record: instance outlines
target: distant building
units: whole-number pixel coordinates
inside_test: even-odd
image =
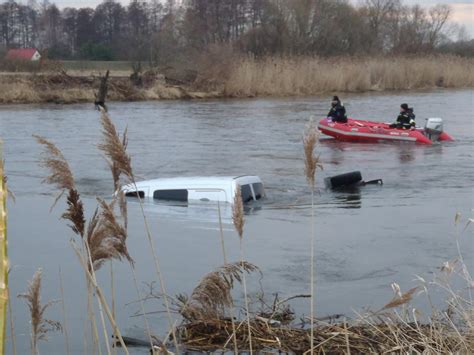
[[[33,48],[25,48],[21,49],[10,49],[7,53],[5,59],[10,60],[16,60],[35,61],[39,61],[41,58],[41,56],[37,49]]]

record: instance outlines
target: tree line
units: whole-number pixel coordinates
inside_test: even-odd
[[[455,28],[450,24],[451,8],[446,5],[437,5],[426,9],[418,5],[407,6],[400,0],[366,0],[356,6],[346,0],[158,0],[141,1],[133,0],[125,7],[114,0],[105,0],[95,8],[65,8],[61,10],[54,4],[46,0],[40,3],[35,0],[29,0],[26,5],[14,0],[8,0],[0,5],[0,47],[9,48],[36,47],[52,59],[121,60],[148,61],[156,63],[164,63],[184,57],[192,58],[194,54],[201,53],[214,46],[229,46],[234,50],[257,56],[272,55],[316,55],[320,56],[409,54],[432,53],[441,51],[472,55],[473,41],[467,39],[465,28]]]

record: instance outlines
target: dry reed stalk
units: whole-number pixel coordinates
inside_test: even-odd
[[[4,355],[6,339],[6,326],[7,304],[9,303],[8,274],[9,265],[8,261],[7,242],[7,216],[6,201],[8,193],[8,189],[6,187],[6,177],[4,173],[3,148],[3,142],[0,140],[0,353]]]
[[[67,323],[66,314],[65,303],[64,290],[63,283],[63,279],[62,275],[61,268],[59,268],[59,278],[60,284],[61,300],[63,316],[63,329],[65,337],[65,346],[66,354],[68,355],[70,354],[69,339]]]
[[[54,330],[61,330],[61,324],[58,322],[49,320],[44,318],[44,312],[55,302],[49,302],[43,305],[42,306],[40,297],[41,287],[41,268],[34,275],[33,279],[29,283],[27,292],[23,294],[19,294],[18,297],[26,299],[27,304],[30,312],[31,322],[31,350],[33,355],[39,354],[38,349],[38,342],[41,340],[47,341],[47,333]]]
[[[101,321],[101,323],[104,335],[107,352],[108,355],[111,355],[110,347],[108,334],[105,322],[103,311],[101,302],[99,300],[98,304],[99,308],[99,313]],[[86,252],[87,250],[86,255],[88,258],[88,266],[89,266],[95,283],[97,283],[94,265],[94,263],[92,260],[91,250],[88,243],[88,241],[86,238],[85,242]],[[101,353],[101,349],[100,344],[98,344],[99,354]]]
[[[111,325],[112,325],[114,332],[118,337],[118,339],[123,349],[127,355],[129,355],[128,350],[124,342],[120,331],[117,325],[104,296],[101,289],[97,283],[95,277],[93,277],[91,271],[93,272],[95,270],[90,265],[90,261],[85,260],[83,255],[71,239],[71,244],[78,257],[81,264],[85,272],[87,278],[96,291],[96,294],[101,305],[102,305]]]
[[[8,287],[8,301],[9,299],[8,305],[10,329],[10,333],[12,342],[12,349],[13,355],[17,355],[16,345],[16,341],[14,325],[13,320],[13,314],[12,310],[11,301],[10,289]]]
[[[123,139],[120,139],[114,124],[109,116],[105,111],[101,109],[101,120],[103,137],[104,137],[103,143],[99,144],[99,149],[101,149],[110,160],[109,166],[113,167],[113,175],[123,175],[127,178],[129,182],[134,184],[137,190],[135,179],[132,169],[130,156],[127,154],[126,149],[127,142],[126,133],[124,133]],[[140,197],[138,197],[142,215],[144,220],[146,234],[150,247],[154,261],[155,269],[157,274],[164,300],[169,325],[173,335],[173,340],[177,353],[179,353],[179,347],[175,332],[170,310],[169,303],[158,257],[156,253],[149,225],[144,211],[143,202]]]
[[[313,354],[314,337],[314,320],[315,314],[314,303],[315,292],[314,288],[315,278],[314,248],[315,241],[314,224],[314,197],[316,173],[317,167],[322,168],[322,164],[320,162],[320,156],[315,156],[314,152],[319,138],[319,134],[314,121],[313,117],[311,117],[309,123],[303,136],[303,142],[305,157],[305,173],[306,179],[311,190],[311,224],[310,247],[310,296],[311,294],[310,303],[310,332],[311,342],[310,344],[311,354]]]
[[[239,236],[240,256],[242,267],[244,266],[243,238],[243,229],[245,221],[244,216],[243,203],[240,186],[237,186],[234,198],[234,203],[232,207],[233,217],[233,222],[236,230]],[[250,317],[248,301],[248,297],[246,283],[245,272],[242,275],[242,283],[244,291],[244,295],[246,316],[247,321],[248,333],[249,349],[251,354],[253,353],[252,342],[252,336],[250,324]]]
[[[223,229],[221,211],[220,205],[220,201],[217,201],[218,213],[219,230],[220,234],[221,245],[223,257],[224,265],[228,263],[226,254]],[[232,328],[232,338],[234,346],[234,354],[236,355],[238,354],[238,350],[236,334],[234,315],[235,315],[234,308],[233,300],[231,299],[230,309],[230,313]]]
[[[111,296],[112,306],[111,304],[112,310],[112,315],[115,320],[116,318],[116,311],[115,288],[114,279],[113,262],[114,261],[110,260],[110,268],[111,292]],[[114,355],[117,355],[117,351],[115,346],[114,345],[113,350]],[[115,339],[117,336],[114,331],[113,336]]]
[[[92,353],[94,354],[101,353],[99,335],[98,330],[93,304],[93,295],[92,288],[90,284],[87,280],[87,275],[85,275],[87,288],[87,315],[90,323],[90,327],[92,342]],[[84,245],[83,250],[84,255],[87,249]]]
[[[151,349],[153,349],[154,343],[150,326],[149,325],[148,320],[146,316],[146,313],[143,299],[139,290],[135,269],[133,265],[131,265],[132,274],[134,281],[135,291],[136,289],[138,299],[140,304],[140,306],[144,321],[148,339],[150,344]]]
[[[464,260],[463,255],[461,251],[459,240],[462,234],[459,229],[461,218],[460,212],[456,213],[454,222],[456,234],[455,235],[456,246],[460,263],[461,263],[461,268],[463,277],[469,286],[468,289],[469,298],[471,305],[473,302],[472,292],[471,289],[474,288],[474,283]],[[469,219],[464,228],[463,233],[469,225],[474,220]]]

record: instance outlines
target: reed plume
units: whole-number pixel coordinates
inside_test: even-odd
[[[78,192],[74,189],[70,189],[67,198],[67,207],[66,211],[62,214],[61,218],[71,221],[70,227],[73,231],[73,232],[82,237],[84,236],[85,228],[85,221],[83,204],[81,200]]]
[[[316,156],[314,152],[319,137],[319,133],[315,124],[315,119],[311,117],[303,136],[303,142],[305,157],[305,171],[306,179],[311,190],[311,217],[310,262],[310,324],[311,327],[310,332],[310,351],[313,355],[314,335],[314,317],[315,313],[314,308],[314,298],[315,294],[314,287],[315,280],[314,273],[314,238],[315,240],[314,231],[314,197],[316,173],[318,167],[322,169],[322,165],[320,162],[320,155]]]
[[[322,165],[320,162],[320,155],[316,156],[314,153],[319,137],[319,131],[318,131],[313,117],[312,116],[309,122],[304,133],[303,140],[305,159],[305,175],[310,188],[314,190],[315,185],[316,171],[318,167],[322,169]]]
[[[242,201],[241,187],[237,186],[234,198],[234,203],[232,207],[232,212],[233,222],[236,230],[239,236],[239,241],[240,257],[243,268],[244,259],[243,244],[243,229],[245,222],[244,218],[243,199]],[[246,316],[247,323],[248,329],[249,349],[251,354],[253,353],[252,344],[252,334],[250,322],[250,317],[248,301],[248,296],[245,275],[243,272],[242,277],[242,283],[244,291],[244,295]]]
[[[31,346],[32,354],[34,355],[38,354],[38,342],[41,340],[47,341],[47,332],[61,330],[61,324],[56,321],[52,321],[44,318],[45,311],[55,302],[49,302],[43,305],[42,306],[40,297],[41,289],[41,278],[42,272],[40,268],[34,275],[33,280],[29,282],[27,293],[19,294],[18,297],[26,299],[27,304],[30,312],[32,332],[31,335]]]
[[[131,159],[126,151],[127,139],[126,130],[121,140],[114,125],[108,114],[101,108],[101,119],[102,131],[104,142],[99,144],[99,149],[103,151],[112,163],[112,170],[113,176],[120,176],[121,173],[129,179],[129,182],[133,182],[134,178],[131,163]]]
[[[241,188],[237,186],[236,192],[234,198],[234,202],[232,210],[232,215],[234,226],[241,240],[243,237],[243,229],[245,222],[244,217],[243,202],[241,192]]]
[[[126,244],[127,234],[126,230],[117,220],[114,213],[114,201],[110,204],[101,199],[98,199],[100,210],[99,214],[99,207],[95,211],[88,224],[87,237],[87,242],[94,270],[98,270],[102,266],[105,261],[113,259],[122,260],[123,257],[133,265],[133,260],[129,254]]]
[[[43,145],[44,149],[42,160],[40,161],[40,165],[44,167],[50,171],[50,174],[42,181],[55,186],[62,192],[57,197],[53,205],[54,206],[55,204],[66,190],[75,190],[75,181],[71,170],[67,161],[60,150],[51,142],[43,137],[36,135],[32,136],[35,137],[39,144]]]
[[[33,135],[44,148],[40,165],[49,170],[49,175],[42,181],[55,186],[62,192],[56,197],[53,207],[66,190],[68,191],[67,204],[67,208],[61,217],[71,222],[70,228],[83,239],[85,230],[85,221],[83,204],[80,198],[80,195],[75,186],[75,179],[67,161],[61,151],[57,148],[55,144],[40,136]]]
[[[223,265],[216,270],[205,275],[194,289],[189,299],[180,311],[183,317],[190,321],[194,321],[210,319],[222,319],[226,317],[226,309],[232,306],[233,302],[231,292],[236,281],[242,284],[244,273],[251,273],[259,270],[257,266],[245,261],[230,263]]]

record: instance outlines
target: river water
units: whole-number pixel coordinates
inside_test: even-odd
[[[456,258],[454,215],[459,211],[465,219],[472,217],[474,177],[473,90],[440,91],[349,95],[343,98],[350,116],[371,120],[390,121],[396,117],[400,103],[407,102],[415,108],[418,124],[423,124],[426,117],[443,117],[446,130],[456,141],[430,146],[407,144],[350,144],[323,138],[318,148],[325,169],[317,175],[318,192],[315,197],[316,312],[318,316],[341,314],[351,318],[356,310],[381,308],[393,295],[390,284],[397,281],[404,291],[416,285],[415,274],[430,280],[443,262]],[[330,97],[306,98],[110,103],[110,114],[121,132],[128,125],[129,150],[136,175],[144,179],[160,177],[256,174],[262,177],[268,199],[246,211],[244,246],[246,259],[260,267],[264,278],[255,275],[248,278],[252,309],[258,309],[262,288],[267,301],[277,292],[282,298],[309,292],[310,199],[304,175],[302,133],[310,115],[323,118],[328,109]],[[47,318],[61,321],[68,327],[72,354],[91,353],[91,338],[83,336],[87,324],[84,277],[69,241],[73,236],[66,224],[59,219],[64,207],[62,201],[50,212],[56,192],[40,182],[47,172],[38,167],[40,148],[31,135],[40,134],[56,143],[70,162],[89,216],[95,208],[95,196],[108,198],[113,191],[108,166],[96,146],[100,139],[99,116],[92,105],[0,106],[0,135],[3,139],[9,186],[16,196],[16,203],[9,202],[9,249],[11,266],[10,281],[16,342],[19,353],[27,353],[29,346],[29,325],[26,304],[15,295],[24,291],[37,268],[43,269],[42,301],[61,299],[59,269],[64,283],[66,323],[59,303],[52,305],[46,313]],[[209,203],[187,207],[147,204],[145,209],[150,222],[168,294],[190,293],[201,277],[223,263],[216,206]],[[135,316],[140,310],[130,268],[126,263],[114,262],[117,320],[124,334],[144,338],[143,318]],[[157,279],[138,204],[132,201],[129,205],[129,251],[135,260],[140,289],[145,292],[148,284]],[[360,169],[365,180],[382,178],[384,186],[368,186],[357,191],[333,192],[324,190],[323,177]],[[238,238],[231,223],[230,206],[223,206],[225,242],[229,260],[239,259]],[[150,325],[157,335],[163,338],[168,328],[161,301],[146,302]],[[64,335],[51,332],[49,341],[40,343],[41,354],[65,354]],[[474,251],[472,228],[460,237],[461,249],[472,271]],[[103,290],[110,296],[110,266],[106,264],[98,273]],[[292,303],[297,316],[309,313],[308,299],[300,299]],[[443,308],[442,295],[433,290],[433,299]],[[424,309],[424,298],[419,296],[419,308]],[[241,300],[241,288],[236,288],[235,296]],[[136,354],[148,353],[146,349],[135,349]]]

